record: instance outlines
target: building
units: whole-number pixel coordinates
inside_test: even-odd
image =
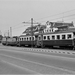
[[[51,33],[56,31],[65,30],[71,27],[74,27],[73,22],[71,23],[59,22],[51,22],[47,21],[46,24],[46,28],[44,29],[44,33]]]

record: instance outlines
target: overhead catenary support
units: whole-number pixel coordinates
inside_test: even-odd
[[[9,36],[9,29],[8,31],[8,38]]]
[[[31,24],[31,38],[32,38],[31,42],[31,46],[32,48],[34,43],[33,40],[34,42],[33,37],[33,33],[34,35],[33,30],[33,24],[40,24],[38,22],[34,23],[33,20],[33,18],[31,18],[31,22],[21,22],[24,23]]]
[[[33,48],[33,18],[31,18],[31,34],[32,40],[31,44]]]

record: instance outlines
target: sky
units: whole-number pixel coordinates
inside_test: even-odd
[[[33,18],[34,22],[34,23],[39,22],[41,24],[45,24],[47,20],[48,21],[56,21],[54,22],[60,21],[69,22],[71,23],[73,21],[75,25],[75,19],[74,21],[75,17],[75,13],[74,15],[75,11],[75,0],[0,0],[0,32],[1,30],[0,34],[2,33],[3,36],[4,34],[7,35],[9,29],[10,32],[10,27],[12,27],[12,34],[13,36],[17,36],[21,35],[24,30],[28,27],[31,26],[29,23],[22,23],[25,22],[31,22],[31,18]]]

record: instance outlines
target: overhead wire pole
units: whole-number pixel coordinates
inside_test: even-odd
[[[33,24],[40,24],[38,22],[34,23],[33,20],[33,18],[31,18],[31,22],[22,22],[24,23],[31,24],[31,39],[32,37],[31,42],[31,47],[33,47]]]
[[[32,41],[31,44],[33,48],[33,18],[31,18],[31,31]]]
[[[9,29],[8,31],[8,38],[9,36]]]

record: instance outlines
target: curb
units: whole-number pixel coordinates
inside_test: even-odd
[[[66,54],[75,55],[75,52],[66,51],[62,51],[50,50],[38,49],[26,49],[30,51],[42,52],[53,53],[62,54]]]

